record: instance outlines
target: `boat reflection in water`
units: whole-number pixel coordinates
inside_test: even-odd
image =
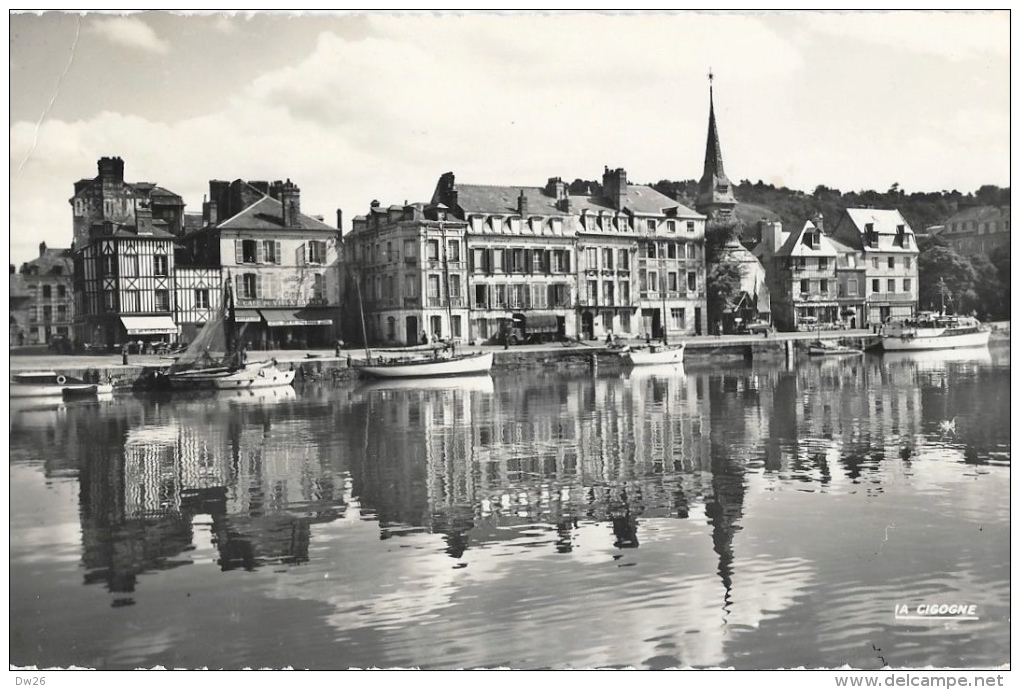
[[[976,363],[948,362],[942,370],[884,355],[804,363],[791,371],[776,365],[635,369],[620,376],[569,377],[533,372],[517,377],[311,386],[279,399],[206,398],[117,400],[111,407],[68,406],[57,419],[12,426],[12,484],[42,454],[46,479],[78,470],[80,546],[86,582],[106,585],[109,599],[60,593],[74,602],[60,631],[18,628],[11,650],[15,663],[152,666],[442,667],[733,666],[737,667],[987,665],[1008,660],[1009,582],[1009,456],[1007,355]],[[22,529],[12,509],[12,602],[40,607],[39,620],[55,616],[60,585],[39,567],[38,526]],[[981,621],[951,629],[899,625],[891,618],[894,604],[938,596],[979,606]],[[150,648],[132,646],[137,639],[167,640]],[[956,431],[945,433],[940,422],[952,419]]]

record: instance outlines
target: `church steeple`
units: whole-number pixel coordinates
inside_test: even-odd
[[[696,210],[708,216],[710,220],[729,220],[733,214],[733,208],[737,203],[732,190],[732,186],[725,173],[714,109],[713,75],[711,70],[708,75],[710,88],[710,108],[704,167],[703,174],[699,182]]]

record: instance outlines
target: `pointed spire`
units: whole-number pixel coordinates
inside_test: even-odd
[[[736,203],[731,184],[725,173],[714,109],[714,74],[710,71],[708,75],[710,90],[710,109],[703,176],[699,181],[696,207],[698,211],[708,216],[710,220],[729,218]]]
[[[718,177],[725,177],[724,167],[714,111],[714,99],[713,84],[714,76],[710,69],[708,76],[710,88],[710,106],[709,121],[703,177],[711,175]]]

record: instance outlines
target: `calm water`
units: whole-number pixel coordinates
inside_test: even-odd
[[[120,667],[512,667],[695,666],[774,667],[989,666],[1009,663],[1010,350],[994,348],[973,353],[882,356],[783,364],[723,364],[601,378],[543,375],[465,381],[464,388],[378,388],[323,384],[265,398],[126,398],[11,411],[10,658],[14,665]],[[894,606],[927,603],[977,604],[979,621],[896,621]]]

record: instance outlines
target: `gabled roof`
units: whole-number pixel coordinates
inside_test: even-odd
[[[792,232],[784,244],[774,255],[778,257],[836,257],[838,253],[827,236],[819,231],[811,220],[805,222],[799,231]],[[818,237],[818,242],[816,246],[808,244],[805,236],[810,233]]]
[[[858,231],[863,234],[866,230],[868,224],[872,224],[874,231],[880,235],[897,235],[899,226],[904,226],[907,233],[914,234],[912,229],[897,209],[891,209],[847,208],[845,212]]]
[[[283,224],[283,208],[280,201],[269,196],[263,197],[232,217],[227,219],[215,226],[220,229],[271,230],[290,229]],[[336,233],[336,229],[312,217],[299,213],[297,218],[298,224],[290,228],[310,230],[324,230]]]
[[[555,216],[579,215],[584,209],[590,212],[616,212],[609,200],[598,196],[570,196],[570,213],[557,207],[556,199],[540,187],[457,184],[457,203],[466,214],[514,215],[518,213],[518,198],[523,193],[528,205],[528,215]],[[623,206],[625,210],[640,214],[660,214],[675,209],[677,217],[690,218],[704,218],[700,214],[648,186],[628,184]]]

